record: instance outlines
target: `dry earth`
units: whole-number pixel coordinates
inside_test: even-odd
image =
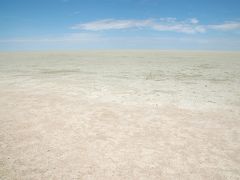
[[[138,180],[199,179],[219,180],[223,179],[236,180],[240,178],[240,53],[200,52],[123,51],[122,51],[110,52],[70,52],[26,53],[0,53],[0,179],[54,179],[58,180],[81,179],[97,179],[102,180],[111,179],[134,179]]]

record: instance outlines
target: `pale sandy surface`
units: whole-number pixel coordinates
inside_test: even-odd
[[[186,179],[196,180],[201,179],[240,179],[240,53],[172,52],[145,51],[139,52],[121,51],[123,52],[39,53],[0,53],[0,179],[61,179],[65,180],[78,179],[98,179],[102,180],[127,179],[133,180]]]

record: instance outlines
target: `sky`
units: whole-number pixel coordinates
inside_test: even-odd
[[[240,51],[240,0],[0,0],[0,51],[63,50],[108,49],[149,49],[172,50],[221,50]]]

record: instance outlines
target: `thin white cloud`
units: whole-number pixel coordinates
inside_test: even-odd
[[[150,28],[154,30],[161,31],[173,31],[177,32],[190,33],[205,32],[205,28],[198,25],[198,20],[195,18],[190,19],[185,21],[179,21],[178,22],[176,18],[161,18],[158,20],[149,19],[141,20],[136,20],[132,19],[128,20],[123,20],[107,19],[96,21],[85,23],[75,25],[71,28],[74,29],[86,30],[95,31],[108,30],[119,29],[140,28]]]
[[[190,21],[192,24],[198,24],[199,23],[198,19],[194,18],[191,18]]]
[[[147,28],[152,29],[158,31],[168,31],[184,33],[190,34],[199,33],[203,33],[207,31],[208,29],[217,30],[222,30],[226,31],[231,30],[236,30],[240,29],[240,22],[225,22],[221,24],[213,25],[204,25],[200,24],[198,19],[197,18],[193,18],[182,21],[179,21],[175,18],[161,18],[157,20],[155,19],[145,19],[141,20],[129,19],[122,20],[110,19],[106,19],[95,21],[79,24],[77,24],[71,27],[73,29],[85,30],[90,31],[116,30],[122,29],[139,28]]]
[[[95,31],[103,30],[118,29],[136,28],[145,27],[149,26],[152,22],[153,21],[148,19],[146,20],[119,20],[109,19],[105,19],[103,20],[102,20],[86,23],[76,25],[71,28],[74,29],[79,29]]]
[[[222,24],[213,25],[209,25],[210,30],[211,29],[218,30],[226,31],[235,30],[240,30],[240,22],[226,22]]]
[[[155,22],[151,24],[150,28],[151,28],[158,31],[169,31],[185,33],[191,34],[198,33],[202,33],[206,31],[205,27],[201,25],[198,25],[198,20],[195,18],[189,19],[185,21],[178,21],[174,18],[170,18],[165,19],[161,19],[161,21],[159,22]]]
[[[198,21],[196,18],[188,19],[184,21],[177,21],[177,19],[175,18],[161,18],[160,21],[154,21],[149,27],[155,30],[160,31],[169,31],[185,33],[190,34],[198,33],[202,33],[206,31],[205,27],[201,25],[198,25]]]

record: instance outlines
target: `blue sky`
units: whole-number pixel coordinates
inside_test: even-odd
[[[167,50],[171,49],[196,50],[240,50],[240,0],[0,0],[0,51],[43,50],[67,50],[90,49],[162,49]]]

